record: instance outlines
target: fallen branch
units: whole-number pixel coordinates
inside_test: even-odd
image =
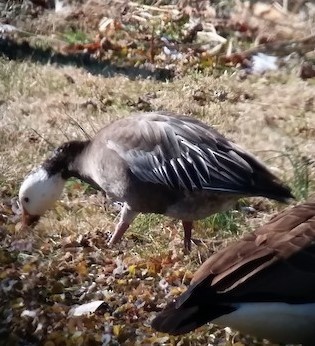
[[[231,63],[235,64],[242,63],[249,58],[254,55],[258,53],[267,53],[283,57],[295,52],[301,55],[305,55],[306,53],[311,51],[315,49],[315,35],[311,35],[304,38],[296,40],[291,40],[265,43],[249,49],[242,52],[234,53],[227,55],[221,56],[221,60],[222,58],[225,63]]]

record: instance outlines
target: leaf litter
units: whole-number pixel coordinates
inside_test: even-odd
[[[174,233],[168,248],[142,256],[133,252],[132,242],[126,238],[117,248],[108,248],[106,234],[98,231],[81,234],[72,233],[62,237],[52,234],[46,237],[39,237],[34,234],[24,234],[15,230],[17,220],[14,216],[14,208],[1,209],[0,213],[6,216],[0,227],[4,235],[1,239],[0,260],[0,337],[9,345],[193,345],[242,345],[243,340],[234,333],[209,325],[199,328],[198,332],[176,337],[155,332],[149,325],[156,314],[164,308],[167,302],[184,292],[192,277],[194,269],[198,263],[192,263],[191,256],[185,256],[182,251],[182,240],[178,232]],[[201,253],[200,263],[209,253]]]
[[[40,5],[34,0],[24,12],[24,16],[36,13],[37,18],[22,23],[18,18],[13,18],[0,25],[0,31],[5,39],[13,38],[18,41],[26,41],[30,44],[40,41],[65,57],[76,56],[91,57],[99,61],[108,61],[122,67],[142,67],[154,70],[158,68],[170,71],[177,76],[192,70],[217,70],[237,67],[246,69],[247,73],[262,73],[269,69],[273,69],[289,64],[290,59],[283,60],[277,65],[266,62],[264,68],[256,68],[258,60],[269,60],[286,57],[296,53],[308,60],[314,59],[315,37],[312,30],[314,22],[314,7],[311,2],[300,1],[294,6],[288,7],[287,1],[281,5],[277,2],[267,3],[259,1],[254,3],[237,1],[223,2],[194,1],[162,2],[154,2],[150,5],[133,1],[113,1],[106,4],[99,0],[89,0],[76,3],[63,1],[56,2],[55,9],[45,9],[48,5],[44,0]],[[301,73],[306,78],[312,78],[313,73]],[[298,59],[294,64],[301,64],[303,60]]]

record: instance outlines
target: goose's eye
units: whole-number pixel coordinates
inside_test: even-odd
[[[24,202],[28,203],[29,202],[29,198],[27,197],[25,197],[24,200]]]

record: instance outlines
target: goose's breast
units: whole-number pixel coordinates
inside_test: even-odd
[[[212,214],[230,209],[236,202],[239,196],[232,194],[201,190],[191,192],[191,191],[174,190],[168,186],[160,184],[155,184],[141,181],[131,173],[128,164],[118,155],[112,151],[102,152],[94,149],[86,159],[84,166],[84,170],[89,177],[102,189],[106,192],[107,196],[114,200],[125,202],[135,211],[139,212],[164,214],[173,218],[190,221],[202,219]]]
[[[198,191],[194,192],[186,192],[184,196],[175,202],[167,207],[165,214],[171,217],[184,220],[191,221],[205,218],[213,214],[220,212],[226,211],[234,206],[236,202],[239,198],[239,196],[231,194],[221,193],[217,193],[205,191]]]
[[[275,342],[288,343],[304,343],[309,344],[310,340],[313,340],[315,345],[315,303],[303,304],[271,303],[243,303],[238,306],[238,309],[229,314],[224,315],[212,322],[216,324],[227,326],[240,331],[245,334],[250,334],[260,338],[268,339]]]
[[[114,200],[118,201],[125,202],[125,197],[129,188],[129,181],[128,168],[125,162],[117,155],[111,151],[100,151],[94,150],[90,155],[86,161],[86,169],[88,172],[88,174],[99,187],[105,192],[107,196]]]

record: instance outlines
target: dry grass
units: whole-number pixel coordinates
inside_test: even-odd
[[[289,181],[292,177],[292,166],[288,160],[274,160],[273,158],[288,153],[288,149],[293,149],[311,159],[314,151],[314,115],[315,102],[312,82],[303,81],[291,74],[285,76],[279,73],[263,77],[252,76],[242,82],[237,75],[227,75],[216,78],[197,73],[168,83],[145,80],[131,81],[123,76],[106,79],[88,74],[84,70],[69,67],[59,68],[50,65],[42,66],[25,62],[21,63],[1,59],[0,63],[1,125],[1,180],[21,179],[30,168],[43,160],[43,156],[51,149],[48,142],[55,146],[65,141],[76,138],[84,138],[85,134],[78,124],[91,136],[102,126],[115,119],[139,110],[169,110],[193,115],[212,125],[227,136],[269,163],[276,173]],[[11,143],[15,143],[13,151]]]
[[[57,145],[70,139],[85,137],[82,129],[91,136],[101,127],[108,122],[138,110],[169,110],[193,115],[214,126],[220,131],[267,162],[276,174],[294,186],[295,193],[305,188],[303,177],[297,182],[295,168],[301,162],[301,155],[311,159],[315,149],[314,86],[311,81],[300,81],[294,73],[286,74],[279,72],[259,77],[252,76],[242,81],[237,74],[217,77],[196,73],[178,79],[171,83],[164,83],[151,80],[130,80],[124,76],[109,78],[94,76],[81,69],[48,65],[43,66],[25,62],[17,62],[0,59],[0,208],[7,204],[7,200],[16,196],[20,182],[29,171],[46,157],[52,149],[50,143]],[[258,211],[254,216],[244,215],[237,211],[223,216],[220,220],[211,218],[198,222],[194,236],[204,239],[204,246],[193,249],[191,256],[185,256],[178,250],[182,245],[182,231],[180,225],[172,220],[153,215],[140,216],[126,234],[124,241],[112,250],[104,248],[103,257],[114,257],[119,254],[128,259],[133,258],[137,261],[145,261],[154,256],[165,256],[176,253],[178,270],[193,271],[211,252],[242,233],[266,221],[270,215],[284,206],[257,198],[252,200]],[[112,232],[118,212],[113,206],[105,204],[101,196],[74,182],[69,182],[66,187],[63,197],[54,210],[48,212],[28,238],[33,239],[36,251],[46,244],[53,244],[53,251],[42,255],[41,260],[46,269],[53,264],[57,257],[64,255],[63,241],[68,237],[75,237],[79,234],[90,236],[104,233],[104,245],[107,232]],[[23,239],[26,235],[18,232],[14,221],[4,218],[8,241]],[[220,336],[214,344],[223,344],[224,331],[210,330]],[[198,344],[193,335],[182,339],[185,344]],[[312,177],[312,171],[308,171],[308,178]],[[226,231],[228,225],[234,232]],[[211,339],[202,339],[208,343]]]

